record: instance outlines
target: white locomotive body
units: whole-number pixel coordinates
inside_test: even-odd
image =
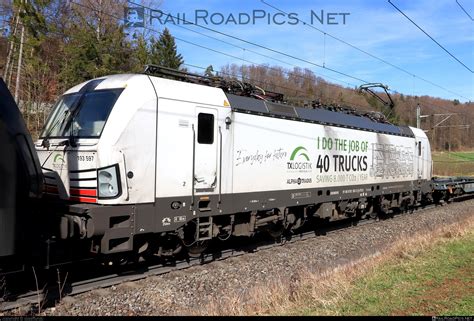
[[[47,193],[68,201],[69,205],[61,217],[61,238],[90,238],[94,250],[103,254],[153,248],[150,243],[166,235],[174,235],[185,243],[202,242],[219,235],[250,235],[260,227],[267,227],[274,231],[280,226],[297,228],[308,215],[330,219],[421,202],[423,194],[430,192],[431,168],[430,146],[425,134],[419,129],[374,122],[368,118],[320,109],[298,108],[259,99],[230,94],[219,88],[139,74],[102,77],[74,87],[65,93],[53,111],[36,147],[44,173]]]

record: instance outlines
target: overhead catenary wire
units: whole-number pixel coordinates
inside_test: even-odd
[[[250,81],[254,81],[267,86],[272,86],[276,88],[286,89],[286,90],[297,93],[301,95],[301,97],[290,97],[293,98],[299,98],[308,100],[312,100],[308,95],[308,93],[300,89],[292,88],[290,87],[268,82],[261,80],[249,78],[244,76],[242,72],[238,72],[239,77],[243,80]],[[357,104],[351,103],[345,102],[347,101],[342,101],[342,103],[349,104],[353,106],[357,107],[361,110],[366,112],[371,111],[366,109],[369,106],[362,106]],[[206,70],[208,67],[199,66],[192,64],[187,63],[183,63],[184,66],[186,66],[197,69]],[[299,77],[309,80],[315,80],[312,78],[306,77],[302,75],[294,74],[283,70],[279,70],[286,74]],[[234,76],[234,74],[221,71],[218,71],[219,74],[222,74],[230,77]],[[67,35],[63,33],[55,32],[50,32],[56,35],[66,37]],[[27,43],[24,43],[24,45],[33,48],[37,47]],[[17,44],[20,44],[20,42],[12,39],[9,41],[11,41]],[[262,66],[266,68],[271,68],[267,66]],[[256,64],[252,62],[248,63]],[[20,25],[22,24],[20,21]],[[331,85],[330,83],[327,84]]]
[[[403,72],[411,76],[438,88],[455,95],[463,98],[467,100],[471,100],[470,99],[462,95],[444,87],[411,72],[390,62],[364,50],[340,38],[330,34],[316,27],[311,24],[296,17],[294,17],[298,22],[302,22],[306,26],[313,29],[323,33],[325,37],[328,36],[336,40],[377,60]],[[260,0],[261,2],[270,7],[288,16],[288,13],[267,2],[264,0]]]
[[[302,75],[296,74],[289,71],[281,70],[280,69],[258,64],[252,61],[248,60],[238,57],[217,51],[215,52],[219,53],[224,54],[233,58],[239,59],[243,61],[247,62],[251,64],[261,66],[267,69],[279,71],[289,76],[293,76],[300,77],[307,80],[315,80],[314,78],[306,77]],[[257,80],[258,82],[262,83],[279,88],[281,88],[297,92],[304,95],[308,95],[303,91],[288,87],[276,84],[271,84],[263,81]],[[52,31],[50,33],[60,36],[66,37],[66,34]],[[199,69],[207,69],[203,67],[187,64],[183,64]],[[26,43],[24,44],[33,48],[36,46],[34,46]],[[12,39],[13,43],[19,44],[19,42]],[[220,71],[220,73],[226,74],[231,76],[231,74]],[[252,80],[249,78],[245,78],[247,80]],[[20,25],[24,25],[21,23],[20,21]],[[155,32],[162,33],[157,31]],[[243,79],[243,75],[241,74]]]
[[[253,62],[243,58],[220,51],[216,49],[201,45],[185,39],[178,37],[174,36],[175,39],[188,44],[204,49],[235,59],[247,62],[251,64],[255,64]],[[81,7],[99,12],[100,11],[96,9],[82,4],[74,1],[70,1],[70,3],[77,5]],[[109,13],[108,13],[101,11],[101,13],[105,15],[118,20],[125,21],[125,19],[116,16]],[[152,32],[153,32],[160,34],[164,34],[160,31],[149,27],[144,26],[143,28]]]
[[[252,79],[244,76],[242,72],[239,72],[239,76],[244,80],[249,81],[255,81],[259,83],[263,84],[267,86],[272,86],[278,88],[285,89],[289,91],[301,94],[301,97],[290,97],[293,98],[299,98],[306,99],[310,100],[308,93],[299,89],[289,87],[273,83],[271,83],[256,79]],[[262,66],[268,69],[272,69],[283,72],[283,73],[288,75],[300,77],[304,79],[311,80],[315,80],[314,78],[306,77],[302,75],[296,74],[291,73],[291,72],[278,69],[266,66]],[[198,69],[206,70],[206,67],[199,66],[187,63],[184,63],[183,65]],[[369,106],[363,106],[352,103],[349,103],[363,111],[368,111],[366,108]],[[63,33],[52,31],[50,33],[60,36],[66,37],[67,35]],[[257,63],[237,57],[231,56],[255,65],[259,65]],[[219,70],[219,73],[229,76],[234,76],[233,74],[224,72]],[[35,48],[35,46],[25,43],[25,45],[30,47]],[[19,44],[19,42],[13,39],[11,40],[17,44]],[[346,100],[341,102],[344,103],[349,104]],[[21,21],[19,25],[22,25]],[[160,33],[162,32],[156,31]],[[331,85],[330,83],[327,84]]]
[[[246,62],[250,64],[258,65],[262,66],[262,65],[241,57],[239,57],[205,46],[201,45],[179,37],[174,36],[175,39],[182,42],[204,49],[220,54],[224,55],[228,57]],[[92,10],[98,12],[98,10],[92,7],[84,5],[75,1],[71,1],[71,3],[75,4],[81,7]],[[105,15],[118,20],[125,21],[125,19],[102,11],[100,12]],[[155,33],[162,34],[162,32],[158,30],[145,26],[143,28],[150,31]],[[265,66],[263,67],[276,70],[278,69],[272,67]],[[286,74],[290,74],[282,70],[278,70]],[[367,81],[360,79],[359,81],[366,83]],[[139,4],[129,1],[129,2],[134,4],[139,6]],[[212,31],[213,29],[208,28]],[[147,8],[149,7],[144,7]]]
[[[306,94],[305,92],[295,89],[287,87],[274,84],[273,85],[280,88],[284,88],[297,92],[301,93]],[[56,34],[63,36],[68,36],[63,33],[62,33],[51,31],[51,33]],[[107,15],[116,19],[118,19],[123,20],[112,15],[106,14]],[[154,29],[148,28],[153,31],[161,34],[161,32]],[[368,108],[356,105],[351,103],[351,105],[360,107],[364,108]],[[81,6],[94,10],[96,9],[85,6]],[[232,57],[237,59],[242,60],[242,59],[238,57],[232,56]],[[249,63],[253,63],[255,62],[249,61],[248,60]],[[342,103],[346,103],[345,101],[341,101]],[[200,67],[200,69],[205,69],[202,67]],[[251,79],[249,78],[248,78],[246,79]]]
[[[218,51],[212,50],[218,53],[255,65],[264,67],[264,68],[281,72],[289,76],[295,76],[304,79],[314,81],[315,79],[310,77],[306,77],[303,75],[295,74],[290,71],[287,71],[259,64],[255,62],[231,55]],[[309,99],[306,92],[293,88],[272,83],[265,82],[260,80],[254,80],[263,84],[289,90],[298,93],[302,94],[301,98],[305,98]],[[349,104],[356,107],[363,111],[368,111],[366,108],[369,106],[363,106],[352,103],[349,103],[343,100],[341,103]],[[199,69],[205,70],[206,68],[199,66],[184,63],[185,65]],[[53,32],[50,33],[66,37],[65,33]],[[77,4],[80,6],[92,10],[97,10],[95,9],[81,4]],[[251,81],[253,79],[245,77],[240,72],[240,76],[244,79]],[[161,32],[151,28],[146,28],[149,30],[161,34]],[[125,20],[120,18],[110,15],[108,16],[121,20]],[[220,71],[220,73],[232,76],[231,74]],[[281,60],[281,62],[293,66],[295,66],[291,64]],[[356,86],[356,85],[345,82],[350,85]],[[219,40],[219,39],[209,36],[214,39]],[[269,57],[269,58],[276,59],[276,58]],[[103,12],[101,12],[104,14],[109,15]],[[180,40],[180,38],[174,38]],[[206,49],[208,47],[202,47]],[[196,33],[203,34],[198,32]],[[238,46],[236,47],[243,48]],[[330,83],[327,84],[331,85]]]
[[[240,38],[235,36],[229,35],[220,31],[215,30],[211,28],[200,25],[198,25],[188,21],[185,21],[186,24],[190,24],[237,40],[271,51],[287,56],[294,59],[299,60],[318,67],[343,75],[361,82],[365,83],[370,82],[347,74],[303,59],[266,47]],[[194,43],[188,40],[177,37],[174,38],[178,40],[216,53],[218,53],[227,56],[231,58],[255,64],[255,63],[243,58],[232,55],[219,51],[215,49]],[[430,84],[467,100],[470,99],[461,95],[436,84],[420,77],[413,75],[413,76],[425,81]],[[94,8],[90,7],[74,1],[70,2],[79,6],[93,10],[98,12],[98,10]],[[119,20],[125,21],[125,19],[118,17],[108,13],[102,12],[104,14]],[[145,29],[161,34],[161,32],[155,29],[147,27],[144,27]],[[145,8],[150,9],[150,8],[134,2],[132,1],[128,1],[129,3],[141,6]],[[166,11],[162,13],[167,14]],[[172,15],[169,16],[173,17]],[[176,17],[173,18],[177,19]],[[182,18],[179,19],[183,20]]]
[[[324,30],[320,29],[305,21],[298,18],[299,17],[294,17],[297,21],[303,23],[303,25],[318,31],[324,35],[324,40],[326,36],[328,36],[335,40],[336,40],[361,52],[388,65],[412,76],[414,74],[410,72],[385,60],[370,53],[344,40],[326,32]],[[263,0],[261,0],[262,3],[286,15],[288,15],[288,13],[267,2]]]
[[[407,73],[412,76],[443,90],[452,94],[463,98],[467,100],[471,100],[470,99],[460,94],[446,88],[424,78],[407,71],[402,68],[385,61],[384,60],[369,53],[353,45],[348,43],[341,39],[337,38],[337,40],[342,41],[351,46],[379,60],[391,65],[395,68],[399,69]],[[183,18],[179,18],[182,21],[186,24],[196,26],[225,36],[231,38],[250,44],[255,45],[261,48],[275,52],[274,50],[270,49],[265,46],[261,46],[252,42],[248,41],[232,35],[229,35],[223,32],[201,25],[193,23],[189,21],[184,20]],[[342,74],[354,79],[355,79],[364,83],[368,83],[370,81],[363,80],[356,77],[349,76],[345,74],[330,68],[317,64],[310,62],[309,63],[318,67]],[[151,8],[129,0],[128,2],[132,4],[140,6],[147,9],[152,10]],[[175,19],[179,19],[178,18],[170,14],[161,10],[162,13]],[[304,62],[308,62],[307,60],[294,57],[293,59],[299,60]],[[326,33],[326,34],[335,38],[335,37]],[[286,55],[285,52],[281,54]],[[288,55],[291,57],[294,55]],[[394,92],[393,90],[390,91]]]
[[[303,62],[307,64],[311,65],[331,71],[338,74],[358,81],[364,83],[369,83],[369,81],[360,78],[355,76],[350,75],[332,68],[324,67],[324,66],[296,56],[283,52],[279,50],[268,47],[245,39],[219,31],[211,28],[188,21],[182,18],[179,19],[187,25],[193,25],[206,30],[222,35],[226,37],[246,43],[256,47],[285,56],[289,58]],[[144,8],[152,9],[132,1],[128,1],[129,3],[140,6]],[[178,20],[178,18],[166,12],[162,11],[162,13],[174,18]]]
[[[273,84],[272,85],[276,87],[288,89],[295,92],[302,93],[303,95],[303,97],[294,97],[299,99],[300,98],[305,99],[306,93],[297,89],[287,87],[279,85]],[[350,105],[360,107],[364,109],[368,107],[358,105],[351,103],[350,104]],[[51,31],[51,33],[57,34],[63,36],[67,36],[63,33],[62,33]],[[188,64],[189,66],[201,69],[205,69],[204,67],[194,66]],[[257,81],[262,83],[266,83],[264,81],[256,80]],[[162,32],[160,32],[153,29],[153,31],[160,33]],[[341,101],[341,103],[348,103],[345,101]],[[250,77],[245,79],[249,79],[250,81]],[[111,15],[110,15],[110,16],[114,17]]]
[[[192,45],[201,48],[220,54],[224,55],[228,57],[246,62],[250,64],[258,65],[260,65],[256,63],[247,59],[242,58],[211,48],[201,45],[195,43],[179,37],[174,37],[175,39]],[[78,3],[74,1],[71,1],[71,3],[78,5],[78,6],[98,12],[98,10],[94,8]],[[116,16],[102,11],[100,12],[105,15],[118,20],[125,21],[125,19]],[[147,27],[143,27],[146,29],[153,32],[160,34],[162,34],[162,32],[152,28]],[[265,66],[266,68],[275,69],[276,71],[276,68]],[[280,70],[284,73],[290,74],[290,73]]]
[[[203,36],[209,38],[245,51],[247,51],[265,58],[273,60],[293,67],[298,67],[298,66],[274,57],[266,55],[256,51],[246,48],[224,40],[220,39],[198,31],[183,26],[178,24],[175,25],[175,26],[189,31]],[[345,84],[354,87],[358,86],[355,84],[332,77],[325,74],[320,74],[329,79],[331,79],[337,82]],[[276,70],[276,68],[253,62],[253,64],[264,67],[271,70]],[[310,80],[310,78],[302,75],[295,75],[301,78]],[[289,75],[291,72],[283,71],[284,73]],[[145,15],[152,16],[150,15],[145,13]],[[244,58],[240,60],[245,60]]]
[[[231,58],[247,62],[253,64],[260,65],[247,59],[245,59],[211,48],[198,44],[192,42],[178,37],[174,38],[180,41],[211,51],[224,55]],[[214,30],[210,28],[198,25],[195,25],[204,28],[211,31],[216,32],[220,34],[225,35],[238,40],[253,44],[253,43],[224,33],[219,31]],[[424,80],[431,84],[458,96],[462,97],[468,100],[468,98],[446,89],[446,88],[442,87],[427,80]],[[91,10],[98,11],[97,9],[87,6],[77,2],[72,1],[70,2]],[[119,20],[125,20],[121,18],[104,12],[103,12],[101,13]],[[152,28],[146,27],[145,28],[157,33],[161,34],[161,32]],[[330,70],[329,68],[325,68],[319,65],[315,64],[317,66],[325,69]],[[362,79],[355,78],[359,81],[368,82]],[[249,49],[243,48],[243,50],[251,51]],[[421,79],[423,78],[413,75],[413,77],[417,77]],[[129,2],[131,3],[137,4],[131,1]],[[266,48],[265,46],[261,46],[262,48]],[[270,57],[273,59],[278,59],[276,58]],[[266,50],[271,50],[270,48]],[[296,57],[295,59],[300,59]],[[254,44],[258,46],[258,44]]]
[[[400,9],[394,4],[389,0],[387,1],[404,16],[413,24],[427,36],[441,48],[466,69],[472,73],[474,73],[474,71],[471,69],[461,61],[443,46],[430,35],[422,28],[417,24]]]
[[[280,59],[269,56],[252,50],[247,48],[242,47],[226,41],[203,33],[195,30],[178,25],[176,26],[197,34],[210,38],[235,47],[245,51],[247,51],[269,59],[271,59],[290,66],[294,67],[298,67],[298,66],[287,62]],[[270,70],[280,71],[288,75],[292,75],[300,78],[308,80],[313,80],[309,77],[306,77],[302,75],[297,74],[293,74],[289,71],[282,70],[262,64],[257,63],[240,57],[232,56],[232,58],[237,58],[242,61],[250,63],[254,65],[260,66]],[[349,82],[345,81],[323,74],[320,74],[326,78],[334,80],[334,81],[348,85],[348,86],[357,87],[357,85]],[[157,32],[161,34],[162,33],[156,30],[151,31]],[[174,38],[182,41],[180,38]],[[146,28],[149,30],[151,28]],[[63,36],[67,35],[61,34]]]
[[[261,80],[249,78],[244,76],[243,72],[238,72],[238,75],[242,80],[256,82],[262,84],[266,86],[272,86],[276,88],[286,89],[291,92],[294,92],[301,95],[300,97],[294,96],[287,96],[290,98],[295,99],[312,100],[308,95],[308,93],[300,89],[294,88],[289,87],[273,83],[271,83]],[[342,100],[341,103],[350,105],[359,108],[359,110],[366,112],[371,112],[366,108],[370,106],[363,106]],[[184,66],[186,66],[198,69],[205,70],[207,69],[207,67],[199,66],[187,63],[183,63]],[[234,74],[221,71],[218,71],[218,73],[231,77],[235,76]],[[50,32],[59,36],[66,36],[64,33],[54,32]],[[302,75],[293,74],[291,75],[296,76],[300,76],[305,79],[314,80],[314,79],[302,76]],[[26,43],[23,45],[29,46],[35,49],[35,46]],[[19,42],[12,39],[13,43],[19,44]],[[282,70],[285,74],[290,74],[290,72],[286,72]],[[19,25],[22,25],[21,21]]]
[[[308,61],[270,48],[240,38],[235,36],[229,35],[225,33],[211,28],[196,24],[192,22],[186,20],[181,17],[174,16],[169,13],[160,10],[161,13],[166,15],[174,19],[183,21],[186,25],[192,25],[229,37],[264,49],[284,55],[294,59],[309,63],[318,67],[332,71],[349,77],[355,79],[364,83],[368,83],[369,81],[354,77],[327,67],[317,64]],[[228,44],[232,45],[241,49],[245,50],[245,48],[229,43],[208,35],[204,35],[206,36]],[[129,0],[128,2],[135,5],[140,6],[149,10],[154,10],[154,9]],[[465,97],[445,89],[447,91],[464,98],[469,99]],[[159,33],[161,32],[155,30],[151,28],[147,28]],[[444,88],[432,83],[430,83],[442,89]],[[276,58],[268,57],[271,59],[275,59]],[[284,63],[291,65],[285,61]],[[179,40],[176,36],[175,38]],[[246,61],[241,59],[239,60]],[[391,90],[389,91],[395,92]],[[190,28],[184,28],[189,29]]]
[[[456,0],[456,2],[458,5],[470,19],[474,21],[474,20],[471,16],[464,8],[459,2],[460,1]]]

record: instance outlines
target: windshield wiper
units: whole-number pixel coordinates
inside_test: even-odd
[[[70,111],[66,109],[60,116],[53,125],[45,134],[42,142],[41,145],[42,146],[48,149],[49,149],[50,145],[49,141],[49,137],[50,135],[57,126],[60,125],[60,129],[61,128],[65,121],[69,112]]]
[[[78,93],[80,94],[79,98],[71,108],[71,113],[68,118],[65,128],[69,128],[70,132],[69,138],[69,143],[72,148],[77,146],[75,139],[74,130],[74,122],[75,118],[78,114],[82,107],[83,100],[85,99],[86,94],[94,90],[104,79],[96,79],[89,82],[80,89]]]

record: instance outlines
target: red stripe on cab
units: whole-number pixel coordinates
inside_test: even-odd
[[[70,191],[71,196],[82,196],[97,197],[97,191],[94,189],[79,189],[71,188]]]
[[[68,199],[71,201],[81,202],[88,203],[97,203],[97,200],[95,198],[81,197],[73,197],[73,196]]]

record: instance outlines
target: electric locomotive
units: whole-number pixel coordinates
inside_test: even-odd
[[[52,111],[40,138],[35,144],[45,184],[45,197],[61,204],[55,211],[57,222],[56,239],[80,242],[92,253],[106,256],[134,254],[160,256],[173,255],[186,248],[190,255],[199,255],[213,238],[224,240],[232,236],[250,236],[259,231],[266,231],[276,237],[285,231],[294,231],[311,218],[335,220],[352,216],[375,215],[431,201],[431,181],[432,167],[429,141],[421,129],[378,122],[358,114],[331,111],[320,108],[301,108],[282,103],[279,95],[245,83],[175,71],[156,66],[148,66],[145,74],[126,74],[101,77],[75,86],[62,95]]]

